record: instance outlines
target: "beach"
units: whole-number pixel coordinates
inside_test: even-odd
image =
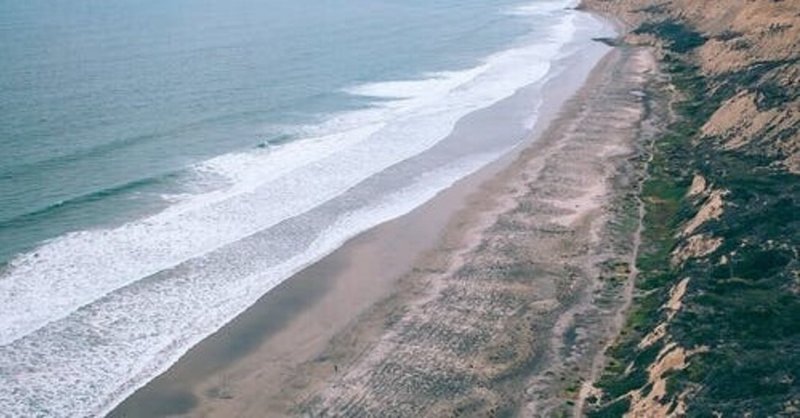
[[[19,36],[28,44],[0,40],[17,58],[4,61],[2,107],[13,110],[0,135],[14,145],[0,163],[0,408],[11,415],[104,416],[139,389],[160,388],[155,380],[191,363],[188,385],[176,390],[175,402],[145,402],[147,408],[175,404],[180,412],[205,395],[199,381],[218,372],[265,342],[293,355],[277,364],[288,370],[312,358],[360,316],[395,294],[419,258],[434,253],[455,214],[472,205],[468,197],[538,136],[610,47],[591,39],[614,35],[609,23],[571,8],[571,0],[460,2],[452,0],[423,4],[326,3],[308,13],[302,5],[281,1],[166,5],[125,2],[119,8],[51,9],[38,0],[31,5],[3,4],[2,24],[26,28],[27,34],[57,34],[71,52],[52,57],[37,37]],[[416,211],[445,190],[462,190],[442,194],[414,227],[401,223],[396,232],[370,232],[362,253],[319,261],[365,231]],[[189,351],[217,353],[193,364]],[[307,311],[303,333],[289,326]],[[228,394],[209,385],[210,395],[225,398]],[[51,71],[58,79],[36,80]],[[153,15],[172,24],[154,24]],[[161,399],[173,392],[158,389]],[[70,100],[51,100],[66,93]]]
[[[0,3],[0,305],[0,417],[222,418],[235,417],[561,417],[797,416],[800,412],[800,219],[800,60],[799,2],[606,0],[439,0],[432,2],[209,0],[82,2],[80,6],[46,0]]]
[[[646,49],[618,48],[608,53],[597,66],[582,64],[545,86],[545,112],[530,140],[498,161],[455,184],[409,214],[367,231],[270,291],[251,308],[192,349],[171,368],[123,402],[110,416],[372,416],[440,416],[451,414],[503,416],[512,412],[531,417],[569,409],[583,382],[596,372],[598,352],[619,327],[621,310],[630,296],[629,280],[636,242],[638,210],[630,189],[639,179],[647,117],[645,88],[656,69]]]

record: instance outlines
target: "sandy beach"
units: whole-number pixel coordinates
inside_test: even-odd
[[[629,296],[639,212],[633,186],[640,178],[643,138],[647,135],[648,117],[645,87],[656,68],[646,49],[621,48],[610,51],[596,67],[578,65],[545,88],[547,106],[529,143],[499,161],[460,182],[414,212],[366,232],[274,289],[238,318],[188,352],[183,359],[120,405],[110,416],[445,416],[535,416],[562,411],[571,413],[581,385],[594,371],[600,350],[619,325],[619,313]]]
[[[800,42],[800,1],[603,0],[381,1],[128,1],[71,3],[33,0],[0,3],[0,262],[0,418],[32,417],[193,418],[460,417],[507,418],[800,417]]]

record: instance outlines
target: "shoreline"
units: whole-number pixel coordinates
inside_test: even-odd
[[[481,193],[473,196],[480,202],[456,214],[434,256],[420,262],[414,272],[404,279],[404,288],[357,321],[313,361],[300,368],[297,386],[278,397],[292,402],[285,415],[338,416],[381,415],[391,411],[402,416],[499,416],[512,415],[533,416],[575,413],[576,385],[591,374],[594,356],[617,330],[615,321],[626,300],[622,290],[632,254],[630,235],[635,232],[613,223],[626,220],[627,187],[640,173],[631,159],[639,158],[640,125],[648,116],[639,89],[654,71],[652,56],[643,48],[613,51],[592,73],[590,81],[567,103],[540,140],[527,148],[508,166],[482,185]],[[200,416],[257,415],[259,411],[273,411],[271,402],[262,400],[247,408],[219,411],[203,410]]]
[[[386,312],[380,312],[394,298],[409,291],[409,271],[439,258],[442,247],[465,238],[455,237],[453,231],[463,231],[464,225],[475,221],[475,216],[464,212],[479,212],[492,204],[480,195],[495,178],[518,160],[520,155],[540,146],[534,138],[541,137],[560,114],[564,105],[576,91],[587,89],[588,79],[567,88],[552,85],[565,81],[557,78],[548,81],[551,96],[544,100],[544,110],[530,139],[505,156],[461,180],[409,214],[382,224],[356,236],[334,252],[306,268],[263,296],[258,302],[220,330],[194,347],[166,372],[143,387],[113,410],[109,416],[160,416],[185,413],[207,416],[224,415],[216,407],[240,402],[230,400],[269,392],[270,384],[276,393],[285,391],[281,382],[298,386],[296,369],[306,363],[318,363],[320,352],[331,345],[327,340],[342,336],[345,329],[369,324],[373,340],[383,327],[375,318],[385,318]],[[240,386],[249,386],[250,394],[241,393]],[[259,370],[257,379],[251,374],[254,364]],[[590,69],[584,69],[586,74],[571,77],[584,80]],[[285,412],[298,405],[284,405]],[[339,365],[333,365],[329,371],[338,371]],[[596,74],[599,64],[590,70]],[[358,298],[351,297],[358,290]]]

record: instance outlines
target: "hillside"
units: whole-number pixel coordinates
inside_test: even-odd
[[[620,46],[647,45],[654,47],[668,81],[654,90],[668,103],[672,114],[670,127],[653,143],[653,155],[641,198],[645,205],[643,252],[639,255],[635,298],[624,329],[607,353],[606,366],[587,400],[586,413],[591,416],[800,416],[800,188],[800,2],[784,0],[728,1],[694,0],[655,1],[635,0],[585,0],[582,6],[618,18],[629,29]]]

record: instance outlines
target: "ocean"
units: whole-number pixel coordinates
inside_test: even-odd
[[[520,145],[530,134],[542,105],[541,87],[565,69],[568,58],[589,52],[592,37],[612,34],[611,28],[591,16],[570,9],[574,0],[405,0],[329,0],[321,2],[277,0],[144,0],[0,1],[0,416],[95,416],[104,414],[286,278],[364,230],[413,210],[453,183]]]

